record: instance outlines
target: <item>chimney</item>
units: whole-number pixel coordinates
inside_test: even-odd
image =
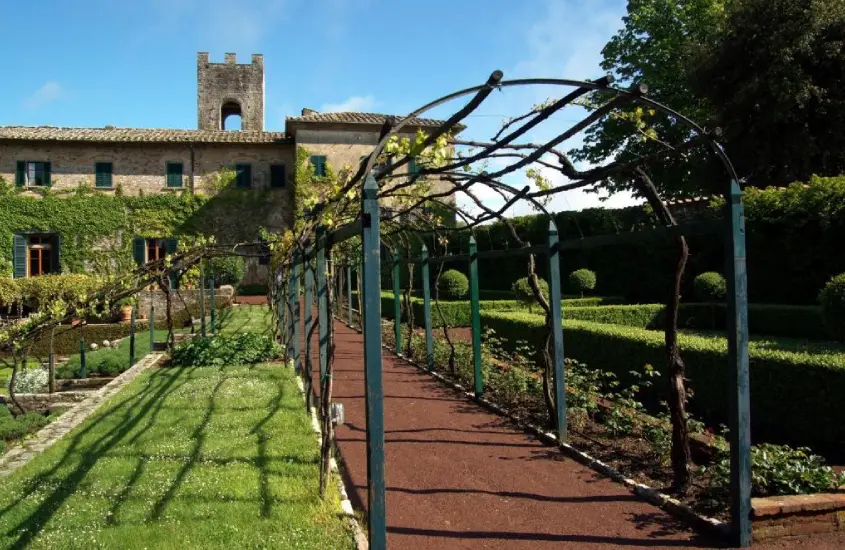
[[[308,108],[303,108],[301,111],[301,116],[306,116],[314,114],[318,114],[318,111]]]

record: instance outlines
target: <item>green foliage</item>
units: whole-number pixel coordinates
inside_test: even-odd
[[[517,300],[521,302],[531,310],[533,305],[537,303],[531,286],[528,277],[524,277],[514,281],[512,288]],[[548,300],[549,298],[549,290],[548,283],[544,280],[538,277],[537,282],[541,295]]]
[[[824,321],[829,331],[839,339],[845,339],[845,272],[831,278],[824,286],[819,295],[819,301],[821,304]]]
[[[7,407],[0,405],[0,441],[8,441],[20,439],[29,434],[37,431],[55,418],[53,415],[49,417],[37,412],[28,412],[17,417],[13,416]]]
[[[195,338],[177,346],[173,351],[170,364],[177,367],[255,364],[273,359],[281,355],[281,348],[270,335],[247,332],[235,334],[220,334],[215,336],[203,338]]]
[[[438,289],[441,297],[446,300],[454,300],[466,297],[469,287],[468,277],[459,271],[453,269],[449,269],[442,273],[438,281]]]
[[[40,393],[46,391],[48,383],[48,374],[47,369],[39,366],[27,368],[18,371],[15,382],[15,393]]]
[[[845,348],[799,341],[751,339],[749,350],[751,407],[756,413],[752,418],[752,434],[761,440],[796,445],[805,445],[822,452],[841,452],[840,442],[845,440],[845,411],[839,404],[839,396],[845,392]],[[663,332],[573,319],[564,314],[564,345],[568,356],[617,374],[622,382],[630,382],[629,372],[647,365],[665,365],[665,345]],[[727,413],[730,409],[728,388],[730,384],[727,360],[727,342],[723,336],[704,336],[681,333],[679,337],[680,350],[687,367],[686,374],[694,394],[689,409],[711,426],[727,423]],[[482,325],[509,336],[507,342],[525,341],[536,350],[540,348],[546,324],[542,316],[523,312],[497,312],[481,311]],[[667,388],[656,384],[643,392],[642,401],[655,411],[659,402],[667,399]]]
[[[721,126],[726,149],[738,172],[753,186],[783,185],[815,175],[835,176],[845,172],[845,138],[841,130],[845,121],[845,74],[840,70],[845,63],[845,50],[842,30],[845,25],[845,4],[840,0],[745,0],[731,2],[724,30],[712,47],[702,47],[699,59],[690,67],[698,67],[692,79],[694,95],[706,99],[715,109],[714,125]]]
[[[794,495],[836,491],[845,481],[845,473],[838,473],[825,463],[823,458],[814,454],[807,448],[794,448],[771,444],[760,444],[751,447],[752,497],[764,497],[782,495]],[[730,494],[730,454],[725,448],[721,453],[716,463],[712,468],[711,495],[719,500],[727,502]]]
[[[238,285],[243,279],[245,272],[245,263],[243,258],[239,256],[225,256],[212,258],[208,262],[208,270],[209,274],[213,274],[215,285]]]
[[[719,272],[706,272],[695,277],[693,285],[696,298],[705,302],[716,302],[724,299],[727,291],[726,279]]]
[[[596,273],[586,268],[582,268],[571,272],[568,277],[568,283],[569,291],[577,294],[582,297],[586,292],[594,290],[596,286]]]

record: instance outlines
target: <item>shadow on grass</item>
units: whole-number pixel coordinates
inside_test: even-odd
[[[123,439],[138,423],[147,414],[159,407],[167,396],[187,382],[185,378],[191,371],[183,370],[168,378],[159,378],[142,390],[113,405],[105,415],[97,419],[101,421],[109,415],[114,413],[132,400],[137,400],[125,410],[119,423],[86,447],[80,450],[80,462],[70,473],[60,480],[55,488],[41,503],[35,510],[7,532],[10,536],[19,535],[10,548],[24,548],[33,540],[62,505],[72,494],[91,469],[97,464],[98,460]],[[62,457],[52,468],[34,477],[28,484],[28,488],[23,495],[2,510],[3,515],[22,502],[26,497],[52,477],[67,461],[80,445],[85,435],[98,426],[99,422],[91,422],[87,427],[74,435],[71,444]],[[148,421],[145,431],[152,424]]]

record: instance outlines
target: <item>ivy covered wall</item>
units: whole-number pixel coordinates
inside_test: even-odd
[[[156,238],[213,235],[219,244],[257,240],[261,228],[278,230],[287,225],[291,217],[289,195],[286,190],[266,189],[238,189],[229,185],[222,187],[214,196],[194,194],[188,191],[141,196],[128,196],[100,191],[84,186],[60,194],[47,190],[40,196],[24,195],[0,178],[0,275],[12,275],[12,243],[14,233],[38,231],[58,234],[61,238],[60,264],[63,273],[107,271],[117,262],[132,263],[132,237]]]

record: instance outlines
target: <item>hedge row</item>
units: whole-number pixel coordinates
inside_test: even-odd
[[[841,455],[845,446],[845,409],[842,405],[842,397],[845,393],[845,353],[819,346],[811,352],[787,351],[769,341],[752,341],[749,347],[752,437],[756,440],[810,447],[821,453]],[[630,382],[629,371],[650,364],[664,373],[666,362],[663,335],[660,331],[570,319],[564,321],[564,342],[565,356],[616,374],[623,380]],[[689,383],[694,392],[690,405],[691,412],[712,426],[728,422],[730,383],[727,361],[727,342],[725,338],[680,334],[679,341]],[[544,317],[521,312],[496,312],[482,311],[482,325],[509,336],[504,343],[514,345],[519,339],[539,348],[543,337]],[[643,392],[646,403],[652,407],[668,396],[668,382],[658,383]]]
[[[792,337],[819,340],[833,337],[833,334],[826,330],[820,308],[815,306],[801,306],[766,304],[749,304],[748,309],[749,330],[751,334]],[[663,329],[665,306],[658,304],[645,305],[614,305],[598,307],[567,307],[564,311],[565,318],[651,329]],[[705,330],[726,330],[726,304],[688,303],[680,305],[678,326],[682,328]]]

